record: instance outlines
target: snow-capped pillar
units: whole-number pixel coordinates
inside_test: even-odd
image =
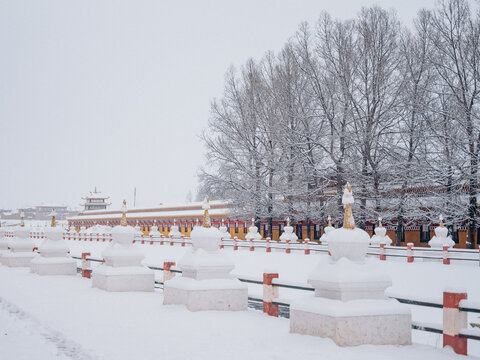
[[[141,234],[140,238],[141,240],[141,244],[145,244],[144,235],[145,234]]]
[[[407,261],[408,263],[412,263],[414,262],[414,258],[413,243],[407,243]]]
[[[305,248],[304,251],[305,255],[306,255],[310,254],[309,241],[311,239],[307,238],[304,241]]]
[[[290,240],[286,240],[286,246],[285,251],[288,255],[289,254],[291,253],[290,244]]]
[[[263,277],[263,312],[267,313],[268,315],[278,317],[278,305],[273,305],[273,300],[278,297],[278,287],[274,286],[272,282],[274,278],[278,278],[280,274],[271,272],[264,272]]]
[[[233,250],[238,250],[238,238],[235,236],[233,239]]]
[[[448,265],[450,264],[449,254],[448,252],[449,246],[447,245],[443,245],[442,250],[443,248],[443,264]]]
[[[91,278],[91,261],[89,260],[87,260],[87,256],[89,256],[91,255],[89,251],[88,253],[82,253],[81,258],[82,256],[82,277],[89,278]]]
[[[379,255],[379,259],[383,261],[386,260],[385,247],[385,245],[387,244],[383,243],[378,244],[380,245]]]
[[[459,338],[459,331],[468,327],[467,312],[463,312],[459,310],[459,305],[460,301],[467,298],[467,294],[465,293],[443,292],[443,346],[451,346],[456,354],[467,355],[467,338]]]
[[[170,246],[174,246],[173,237],[174,236],[170,236]]]
[[[250,251],[254,251],[254,245],[253,240],[255,239],[251,238],[249,239],[250,245]]]
[[[184,247],[185,245],[185,236],[183,233],[181,236],[181,246]]]
[[[223,236],[220,240],[220,244],[219,248],[222,249],[224,249],[223,239],[224,241]]]
[[[271,239],[272,238],[268,237],[266,239],[266,251],[267,253],[271,252],[271,250],[270,243]]]
[[[176,276],[175,275],[171,270],[171,266],[172,267],[176,265],[176,263],[172,261],[166,261],[165,260],[163,269],[164,267],[163,279],[164,283],[169,280]]]
[[[104,232],[102,235],[102,242],[105,242],[106,238],[106,236]]]
[[[163,238],[164,240],[164,236],[163,233],[160,237],[160,245],[164,245],[164,243]]]

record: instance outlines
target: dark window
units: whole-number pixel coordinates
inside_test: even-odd
[[[455,241],[454,242],[458,244],[459,242],[459,238],[458,227],[455,225],[450,225],[449,227],[448,225],[449,235],[453,238],[451,239]]]
[[[296,227],[296,234],[298,238],[298,239],[302,239],[303,238],[302,229],[302,224],[297,224]]]
[[[314,239],[316,240],[320,239],[321,235],[321,225],[317,224],[315,225],[314,226]]]
[[[429,224],[422,224],[420,228],[420,242],[428,242],[430,239],[430,228]]]
[[[239,231],[238,226],[238,222],[236,222],[235,225],[235,233],[238,234],[238,229]]]

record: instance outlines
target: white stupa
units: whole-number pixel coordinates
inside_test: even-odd
[[[203,205],[204,212],[203,227],[198,226],[193,229],[191,233],[192,246],[179,261],[178,265],[182,271],[182,276],[167,281],[164,285],[164,304],[172,304],[185,305],[190,311],[213,310],[246,310],[248,301],[248,287],[230,274],[234,267],[233,262],[226,257],[224,252],[219,252],[219,246],[222,235],[218,229],[211,226],[208,211],[210,207],[208,198],[206,198]]]
[[[392,239],[387,235],[386,234],[386,230],[387,229],[382,226],[382,217],[378,217],[378,225],[375,229],[374,231],[375,233],[372,237],[370,241],[370,244],[378,245],[382,244],[391,245],[392,243]]]
[[[30,228],[25,227],[24,218],[24,214],[22,211],[21,216],[21,225],[14,229],[15,238],[14,236],[9,242],[10,251],[9,251],[2,256],[2,264],[6,265],[10,267],[29,267],[31,260],[37,255],[32,251],[35,247],[35,243],[30,237]]]
[[[219,230],[221,234],[221,238],[224,240],[231,239],[231,235],[228,231],[227,225],[226,227],[222,218],[222,222],[220,228],[219,226]]]
[[[383,291],[392,284],[389,276],[379,271],[377,266],[371,266],[363,262],[371,239],[365,231],[355,227],[351,206],[354,201],[350,186],[347,184],[342,198],[345,209],[344,227],[328,232],[328,245],[332,256],[323,260],[309,277],[308,281],[315,289],[315,294],[311,296],[293,303],[290,308],[290,332],[331,338],[334,342],[341,346],[351,346],[365,344],[411,344],[411,316],[409,308],[392,299],[386,299]]]
[[[174,223],[171,227],[171,230],[168,235],[169,238],[177,238],[175,239],[181,238],[181,234],[179,230],[179,226],[176,224],[176,220],[174,218]]]
[[[328,233],[335,229],[332,225],[331,220],[331,216],[328,216],[328,223],[326,227],[324,228],[324,232],[320,238],[320,243],[323,244],[327,245],[328,243]]]
[[[252,240],[261,240],[261,235],[258,231],[258,229],[255,225],[254,223],[254,219],[252,217],[252,224],[249,228],[247,233],[245,236],[245,240],[249,241]]]
[[[157,225],[156,222],[155,222],[151,228],[149,235],[152,238],[158,238],[160,237],[160,233]]]
[[[126,212],[127,211],[125,200],[122,209],[122,214],[121,225],[114,227],[111,232],[113,241],[102,254],[106,262],[92,270],[92,286],[108,291],[154,291],[154,272],[146,267],[141,265],[144,256],[140,249],[133,244],[135,236],[135,229],[127,224]]]
[[[298,239],[297,235],[296,235],[293,230],[295,229],[290,225],[290,219],[288,216],[287,221],[287,226],[284,227],[284,232],[281,234],[280,239],[283,242],[287,242],[288,239],[291,243],[293,243]]]
[[[56,225],[55,215],[56,217],[55,209],[53,209],[52,216],[51,226],[45,228],[45,238],[39,247],[40,256],[38,256],[31,260],[30,265],[31,271],[40,275],[76,275],[77,271],[76,261],[70,257],[68,247],[65,240],[63,240],[63,231],[62,227]]]
[[[435,234],[432,238],[428,243],[431,248],[443,248],[444,245],[448,246],[449,248],[454,246],[455,242],[452,240],[451,236],[448,236],[448,230],[444,225],[443,221],[443,217],[444,216],[440,215],[440,222],[439,226],[435,228]]]

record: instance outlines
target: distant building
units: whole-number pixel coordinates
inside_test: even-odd
[[[93,192],[89,192],[91,193],[85,197],[81,198],[86,201],[80,205],[84,206],[84,211],[95,210],[106,210],[108,206],[112,204],[106,201],[110,198],[109,197],[102,194],[101,192],[97,191],[97,188],[95,187]]]

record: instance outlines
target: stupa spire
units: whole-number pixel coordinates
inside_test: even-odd
[[[380,215],[378,218],[378,227],[380,227],[381,229],[382,225],[382,218]]]
[[[25,227],[25,224],[24,219],[25,215],[23,211],[21,211],[20,216],[20,225],[21,227]]]
[[[207,196],[204,201],[202,207],[204,209],[203,226],[203,227],[208,228],[212,227],[211,226],[210,218],[208,210],[210,209],[209,198],[208,196]]]
[[[121,226],[127,226],[128,224],[126,215],[127,209],[126,204],[126,200],[123,201],[122,211]]]
[[[345,208],[344,219],[343,227],[347,229],[353,229],[355,228],[355,224],[351,207],[351,204],[354,203],[354,200],[350,184],[348,183],[347,183],[343,193],[342,202],[343,203]]]
[[[51,214],[52,216],[51,223],[51,227],[56,227],[56,217],[55,219],[56,215],[55,208],[53,208],[53,210]]]

